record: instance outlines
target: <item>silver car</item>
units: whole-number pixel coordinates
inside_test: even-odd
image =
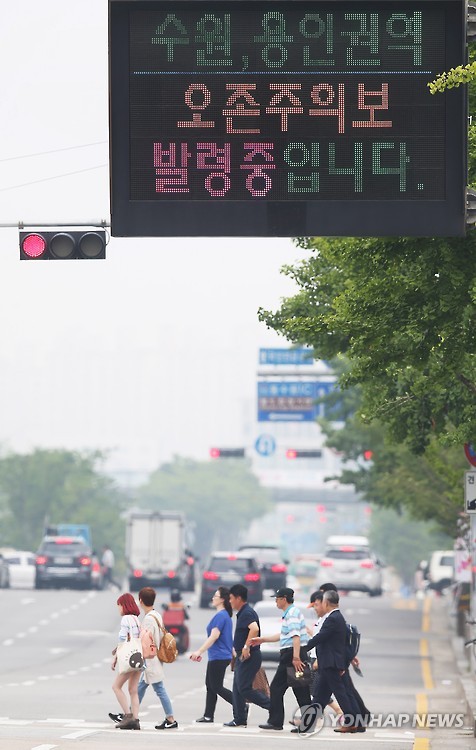
[[[382,596],[382,564],[367,546],[345,542],[328,545],[318,567],[316,578],[316,590],[324,583],[332,582],[338,590],[349,592],[358,591],[367,593],[371,596]]]

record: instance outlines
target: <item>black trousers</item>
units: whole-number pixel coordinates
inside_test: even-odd
[[[345,677],[348,673],[347,669],[342,676],[339,669],[335,668],[318,669],[312,688],[312,704],[318,704],[323,712],[333,693],[340,706],[346,718],[346,725],[355,725],[359,711],[359,707],[353,693],[350,689],[349,684]]]
[[[206,700],[204,716],[213,720],[218,696],[219,696],[232,705],[232,692],[223,685],[226,669],[230,663],[230,659],[226,660],[216,659],[218,660],[209,660],[207,666],[205,682],[206,688]]]
[[[283,727],[284,721],[284,696],[288,688],[287,677],[287,667],[292,666],[293,648],[281,650],[279,665],[270,686],[270,702],[269,723],[274,726]],[[292,689],[300,707],[309,705],[311,702],[309,687],[305,686],[303,687],[293,687]],[[300,654],[302,660],[307,662],[308,656],[306,649],[302,648]]]
[[[343,677],[345,687],[348,693],[351,694],[358,708],[357,724],[367,725],[371,715],[369,710],[366,706],[361,696],[355,687],[350,675],[349,669],[347,669]]]

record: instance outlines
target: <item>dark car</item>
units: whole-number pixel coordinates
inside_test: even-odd
[[[42,541],[35,560],[36,571],[35,576],[35,585],[37,589],[49,587],[75,587],[89,589],[93,586],[92,578],[94,561],[91,548],[82,536],[71,537],[55,536],[45,536]]]
[[[230,587],[238,583],[245,585],[248,590],[248,602],[253,603],[262,599],[263,586],[261,576],[255,559],[246,552],[228,552],[216,552],[212,554],[207,566],[202,575],[200,602],[200,607],[205,608],[210,605],[211,599],[218,586]]]
[[[263,584],[263,588],[275,590],[282,587],[286,587],[287,571],[287,565],[283,560],[279,546],[271,545],[240,545],[239,550],[247,553],[255,558],[262,576]]]

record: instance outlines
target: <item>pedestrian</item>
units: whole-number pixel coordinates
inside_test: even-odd
[[[275,596],[276,606],[282,613],[280,632],[269,636],[254,637],[251,641],[253,645],[265,642],[280,642],[280,655],[279,664],[270,686],[270,709],[267,723],[258,725],[261,729],[270,730],[282,730],[284,722],[284,696],[288,688],[287,667],[293,667],[296,672],[302,672],[307,658],[306,644],[308,640],[308,636],[304,617],[298,607],[294,605],[294,589],[284,587],[277,590]],[[292,688],[300,707],[308,706],[311,701],[309,687],[306,685]]]
[[[233,642],[233,650],[235,658],[235,665],[232,695],[233,701],[233,719],[223,725],[230,727],[247,727],[248,708],[245,703],[253,703],[269,711],[270,705],[270,699],[266,694],[252,687],[253,681],[261,666],[262,660],[260,646],[251,644],[251,639],[256,636],[260,636],[259,616],[247,602],[248,588],[242,584],[234,584],[230,589],[230,603],[236,614],[236,624]]]
[[[134,730],[141,730],[138,715],[139,709],[138,686],[140,675],[140,671],[133,671],[125,674],[117,674],[113,683],[112,689],[121,707],[123,717],[115,726],[121,729]],[[124,593],[117,599],[117,604],[121,618],[120,630],[118,637],[118,646],[131,638],[138,638],[140,634],[140,624],[138,618],[140,611],[134,598],[131,593]],[[117,648],[113,653],[111,668],[115,669],[117,662]],[[128,683],[129,701],[126,697],[122,687]]]
[[[216,613],[209,622],[206,629],[208,637],[200,647],[189,656],[192,661],[201,661],[203,652],[208,651],[208,659],[205,682],[206,688],[206,700],[204,713],[202,717],[197,719],[197,723],[213,723],[218,696],[222,697],[227,703],[233,705],[232,692],[223,685],[226,670],[231,661],[233,646],[232,621],[232,608],[230,602],[230,591],[225,587],[219,586],[212,598],[212,605],[216,608]]]
[[[140,678],[138,689],[139,702],[141,702],[150,684],[161,702],[165,715],[165,720],[160,724],[154,727],[159,730],[178,729],[178,724],[174,717],[172,705],[164,684],[164,672],[162,663],[156,655],[152,658],[145,660],[146,667]],[[142,627],[151,632],[158,651],[163,633],[163,621],[159,612],[154,609],[156,593],[152,587],[145,587],[140,590],[138,595],[140,606],[144,613]]]
[[[366,706],[363,699],[357,690],[350,675],[350,665],[352,665],[356,671],[360,669],[360,659],[356,656],[348,663],[343,678],[347,692],[352,695],[352,697],[358,709],[358,722],[360,726],[366,726],[370,720],[371,716],[370,710]],[[320,592],[331,591],[338,592],[336,587],[333,583],[329,582],[321,585],[320,588]]]
[[[112,550],[108,545],[103,545],[103,552],[101,562],[103,572],[103,576],[105,584],[109,584],[115,586],[119,590],[121,590],[121,585],[114,579],[113,574],[114,567],[115,563],[115,559],[114,554]]]
[[[311,637],[319,632],[324,620],[324,613],[322,601],[323,599],[323,591],[314,591],[310,596],[310,602],[306,607],[314,609],[317,616],[317,620],[314,626],[314,632],[311,632],[308,628],[308,632]],[[343,716],[343,712],[337,701],[331,699],[328,705],[334,712],[339,719]],[[318,667],[318,662],[316,657],[312,665],[315,675],[311,689],[311,697],[315,691],[316,693],[318,675],[317,671]]]
[[[308,652],[315,647],[318,661],[317,677],[313,687],[313,703],[317,708],[321,716],[325,707],[329,702],[333,693],[345,715],[345,722],[333,731],[341,733],[352,733],[360,731],[365,731],[365,727],[357,725],[357,716],[359,710],[354,698],[347,690],[343,677],[347,669],[346,646],[347,627],[344,619],[339,609],[339,595],[335,590],[324,591],[322,600],[323,622],[319,631],[308,643],[306,648]]]

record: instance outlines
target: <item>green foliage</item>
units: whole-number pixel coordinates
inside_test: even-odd
[[[270,507],[268,492],[260,486],[258,480],[251,472],[248,463],[239,459],[218,460],[210,462],[199,462],[188,459],[176,457],[173,462],[161,466],[150,477],[148,484],[141,489],[139,499],[142,507],[159,510],[182,510],[194,526],[195,551],[202,556],[208,554],[213,548],[236,549],[239,531],[245,529],[253,519],[265,513]]]
[[[406,442],[414,452],[423,453],[433,436],[460,444],[471,441],[476,433],[476,393],[475,370],[476,232],[463,239],[394,238],[338,239],[312,239],[300,242],[313,251],[310,257],[295,267],[286,267],[283,271],[296,281],[299,290],[294,297],[285,299],[277,312],[259,311],[260,319],[295,343],[310,345],[325,360],[343,354],[349,359],[349,370],[341,378],[341,386],[360,385],[362,394],[361,418],[367,422],[379,420],[396,442]]]
[[[451,69],[447,72],[442,73],[433,81],[427,84],[432,94],[445,91],[452,88],[459,87],[460,85],[467,84],[476,79],[476,61],[463,66],[461,65]]]
[[[342,399],[348,414],[343,427],[321,419],[320,424],[326,436],[326,445],[341,454],[344,468],[338,478],[342,484],[352,484],[361,495],[363,499],[374,507],[387,508],[416,521],[430,521],[432,529],[453,538],[459,533],[457,523],[462,511],[462,475],[467,465],[462,448],[454,446],[441,446],[434,437],[423,455],[414,455],[405,444],[398,444],[388,439],[384,425],[376,420],[367,426],[359,416],[361,388],[349,388],[343,392]],[[372,451],[372,461],[365,461],[362,456],[366,450]],[[342,373],[342,367],[338,361],[335,368]],[[353,404],[355,408],[353,413],[349,410]],[[385,549],[379,542],[378,549]]]
[[[112,481],[97,470],[97,464],[103,459],[100,453],[83,454],[61,450],[36,450],[28,455],[12,454],[0,457],[1,545],[36,550],[42,537],[46,524],[71,523],[90,524],[92,531],[93,543],[98,551],[104,543],[109,543],[120,559],[124,546],[124,523],[120,518],[120,513],[127,501],[113,485]]]
[[[420,561],[428,559],[432,551],[436,549],[445,549],[452,548],[453,544],[451,539],[443,534],[436,535],[431,522],[414,521],[406,512],[399,513],[392,509],[381,508],[375,510],[372,516],[372,522],[369,536],[372,546],[378,550],[383,550],[383,557],[386,563],[394,568],[408,586],[413,586],[415,572]]]

